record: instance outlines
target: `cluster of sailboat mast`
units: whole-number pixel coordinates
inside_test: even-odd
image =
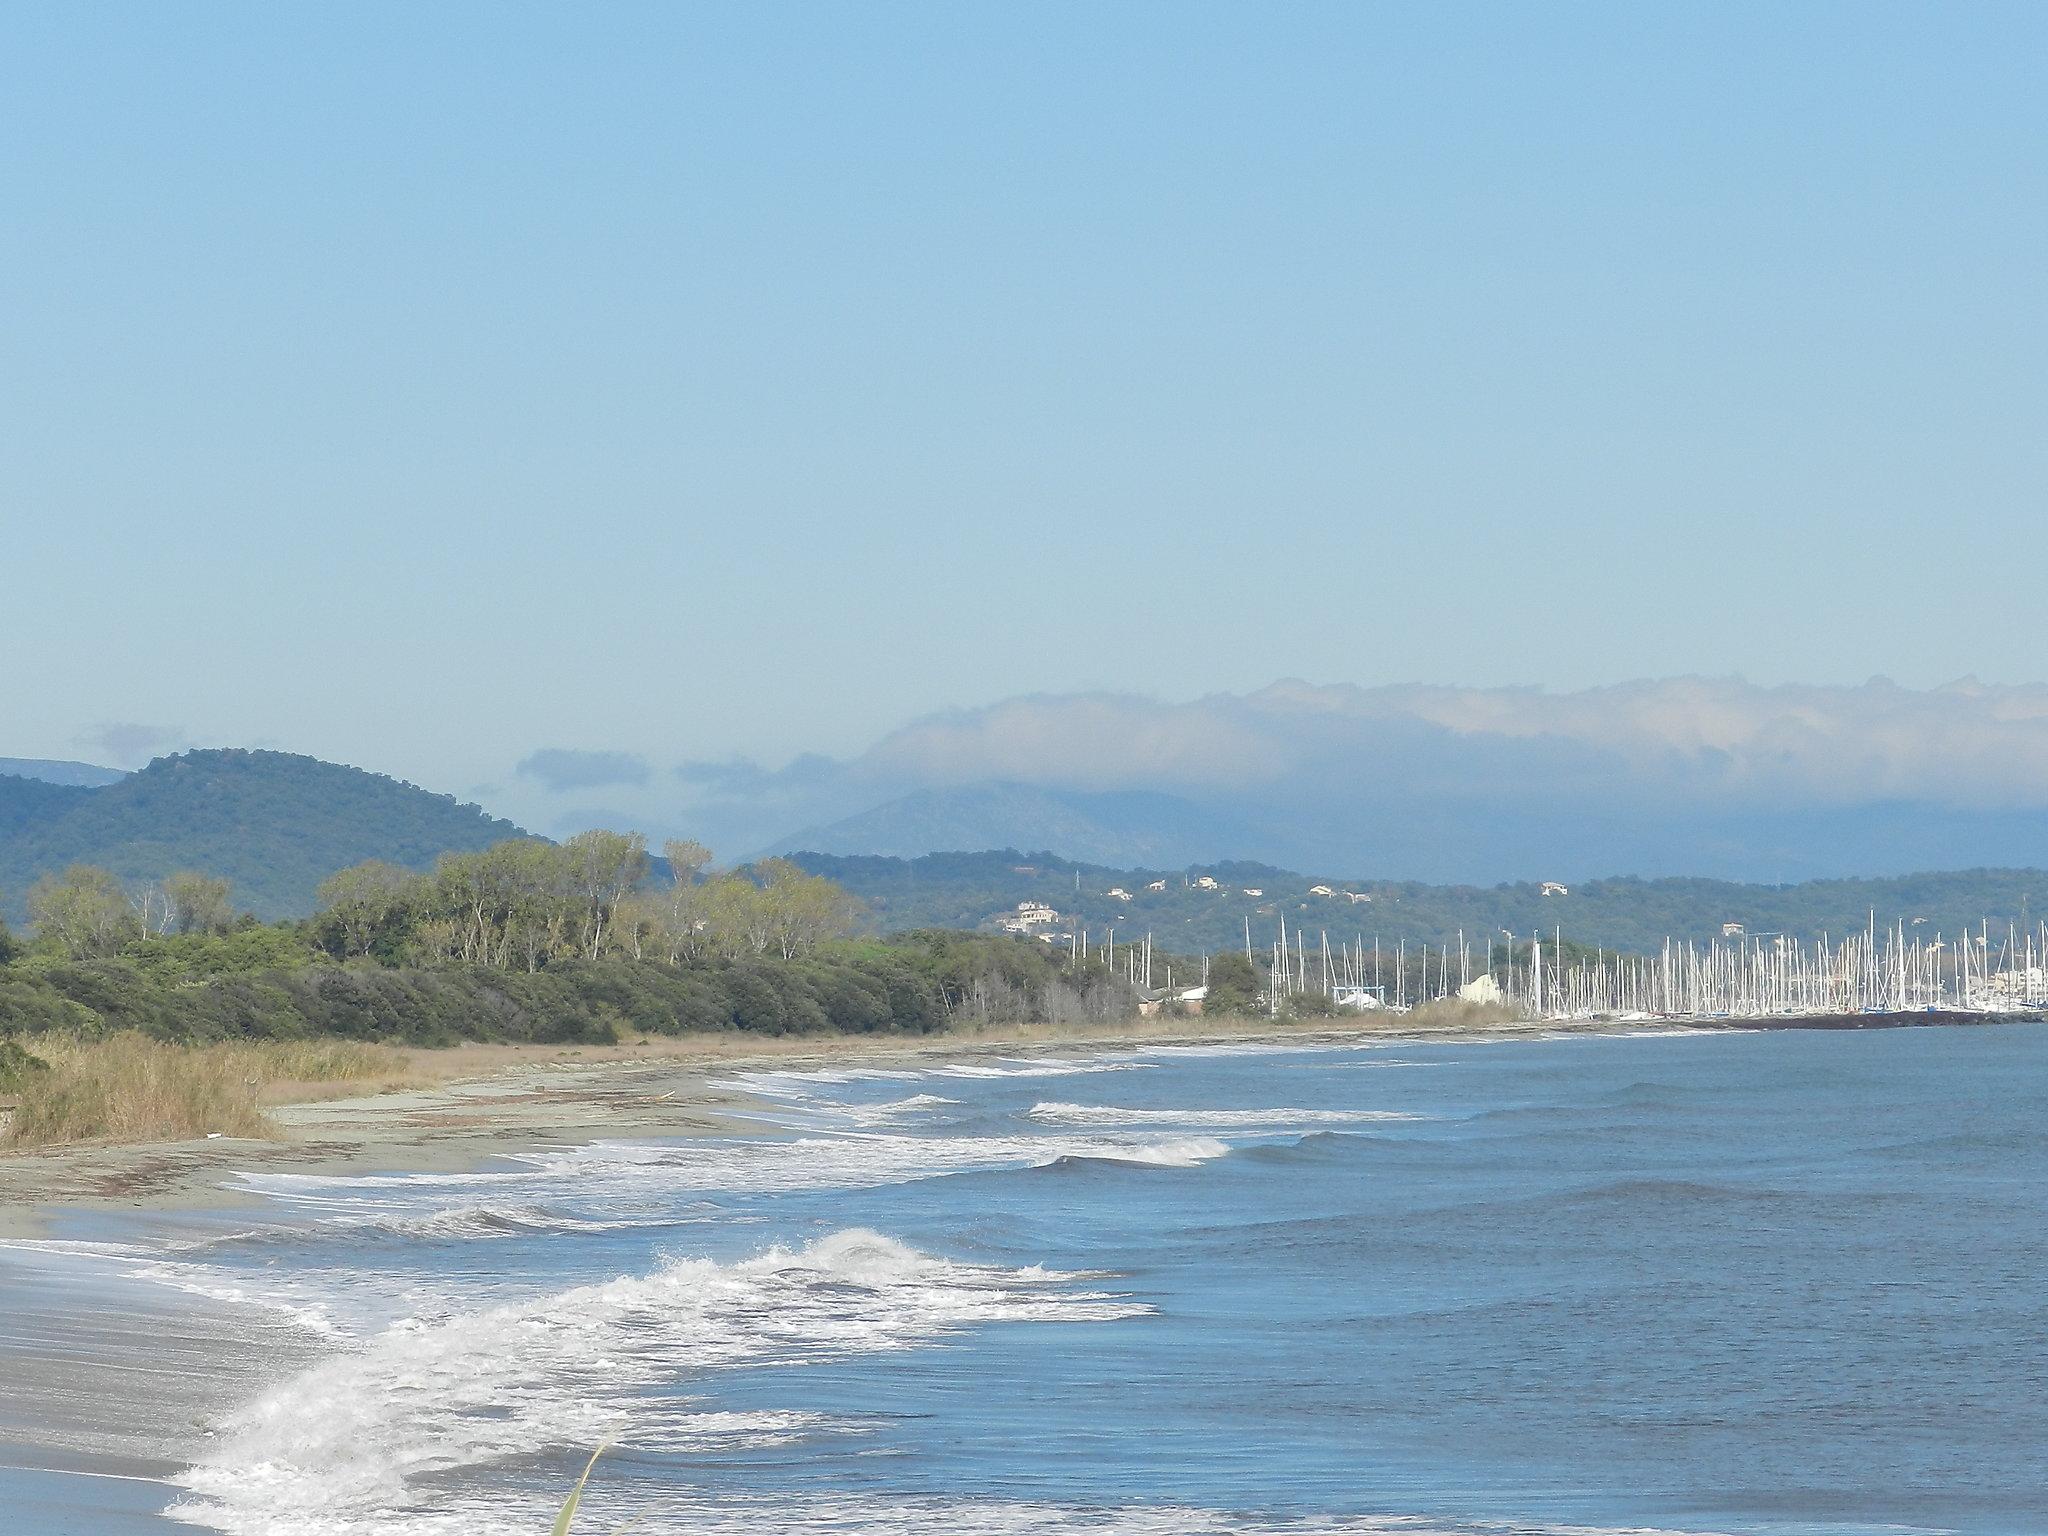
[[[1284,922],[1263,955],[1257,952],[1247,920],[1244,954],[1264,972],[1265,1005],[1279,1014],[1295,999],[1321,995],[1338,1008],[1405,1011],[1425,1002],[1453,999],[1503,1006],[1524,1018],[1564,1020],[1603,1018],[1752,1018],[1924,1012],[1999,1014],[2048,1010],[2048,922],[1996,931],[1988,921],[1954,939],[1902,920],[1881,927],[1874,912],[1862,931],[1804,940],[1785,934],[1733,934],[1705,941],[1668,939],[1653,954],[1631,953],[1570,945],[1559,931],[1522,937],[1504,932],[1476,939],[1462,932],[1437,945],[1384,944],[1361,936],[1333,944],[1327,931],[1290,930]],[[1140,941],[1093,946],[1077,935],[1075,962],[1102,964],[1140,989],[1174,991],[1175,969],[1161,960],[1149,935]],[[1202,958],[1199,976],[1206,983],[1210,960]],[[1194,981],[1181,961],[1181,984]]]

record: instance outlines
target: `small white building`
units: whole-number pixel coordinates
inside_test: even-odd
[[[1343,893],[1352,904],[1368,903],[1373,900],[1373,894],[1347,891]]]
[[[1309,889],[1308,894],[1317,897],[1331,897],[1336,894],[1334,888],[1327,885],[1315,885]]]
[[[1195,889],[1211,891],[1220,890],[1219,882],[1213,878],[1205,875],[1197,878],[1192,882]]]
[[[1134,899],[1132,893],[1120,887],[1109,889],[1106,895],[1110,898],[1125,902],[1129,902]]]
[[[1150,883],[1145,887],[1148,892],[1161,892],[1165,891],[1167,887],[1167,883],[1163,878]]]
[[[1726,921],[1721,924],[1720,931],[1723,938],[1743,937],[1745,933],[1745,925],[1738,921]]]
[[[1265,894],[1262,888],[1243,888],[1243,893],[1246,897],[1257,898],[1261,897]]]
[[[1546,881],[1541,883],[1540,892],[1543,897],[1564,897],[1569,895],[1569,887],[1562,883],[1551,881]]]

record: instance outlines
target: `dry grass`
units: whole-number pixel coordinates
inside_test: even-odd
[[[1455,997],[1448,997],[1421,1003],[1400,1019],[1405,1026],[1411,1028],[1481,1028],[1515,1022],[1521,1017],[1513,1008],[1504,1003],[1475,1002]]]
[[[404,1057],[381,1047],[334,1041],[191,1045],[166,1044],[132,1032],[99,1039],[38,1038],[33,1051],[50,1069],[24,1079],[3,1143],[11,1147],[39,1147],[91,1142],[169,1142],[217,1135],[250,1138],[276,1138],[279,1130],[264,1110],[265,1101],[377,1090],[408,1079]]]

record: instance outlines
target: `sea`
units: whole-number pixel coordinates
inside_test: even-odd
[[[545,1147],[458,1173],[324,1177],[254,1170],[233,1180],[242,1202],[213,1212],[65,1217],[48,1237],[0,1249],[0,1529],[23,1536],[540,1536],[596,1452],[576,1531],[591,1536],[1177,1536],[1535,1536],[1649,1532],[1827,1536],[2048,1532],[2048,1024],[1840,1031],[1715,1029],[1176,1046],[735,1074],[757,1117],[748,1135]]]

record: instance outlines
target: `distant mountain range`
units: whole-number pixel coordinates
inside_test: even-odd
[[[1045,903],[1061,915],[1051,932],[1087,930],[1093,943],[1115,930],[1120,943],[1151,936],[1159,947],[1186,954],[1252,944],[1263,949],[1277,938],[1282,922],[1316,949],[1320,941],[1441,945],[1463,933],[1470,942],[1556,932],[1584,944],[1644,952],[1669,939],[1707,941],[1733,922],[1750,934],[1787,934],[1802,940],[1859,931],[1875,916],[1881,926],[1900,921],[1929,937],[2037,922],[2048,907],[2048,870],[2003,868],[1770,886],[1694,878],[1597,880],[1560,886],[1523,882],[1484,887],[1316,877],[1258,863],[1232,862],[1173,868],[1118,868],[1008,849],[994,852],[933,854],[913,859],[795,852],[793,862],[845,885],[865,902],[882,930],[992,926],[1024,902]]]
[[[1153,938],[1170,950],[1206,950],[1270,942],[1280,929],[1394,944],[1558,930],[1589,945],[1634,949],[1718,935],[1725,923],[1807,939],[1898,919],[1952,936],[1987,919],[1995,929],[2041,916],[2048,880],[2041,868],[1989,867],[1957,872],[1762,884],[1710,878],[1580,879],[1558,869],[1566,890],[1548,895],[1537,879],[1490,885],[1389,881],[1373,873],[1398,866],[1391,857],[1330,855],[1288,864],[1232,856],[1268,843],[1247,820],[1164,793],[1071,793],[994,783],[918,793],[785,841],[777,849],[860,895],[884,929],[987,926],[1025,900],[1059,911],[1059,930]],[[19,923],[27,890],[40,875],[80,862],[103,865],[130,882],[192,868],[230,879],[238,903],[268,919],[306,914],[327,874],[370,857],[425,869],[440,855],[528,833],[473,806],[364,770],[278,752],[203,750],[161,759],[132,775],[78,763],[0,759],[33,772],[0,775],[0,914]],[[1916,856],[1939,868],[1937,848],[1911,834],[1920,821],[1900,809],[1887,839],[1884,808],[1864,808],[1840,836],[1869,836],[1886,861]],[[1356,851],[1354,841],[1306,828],[1296,842]],[[1451,827],[1423,820],[1405,831],[1412,838],[1450,835]],[[978,842],[1000,851],[928,851]],[[1350,871],[1352,878],[1295,873],[1297,869]],[[2034,844],[2010,837],[2005,845],[2023,853]]]
[[[1256,832],[1217,811],[1165,793],[1138,791],[1095,793],[1046,789],[1004,781],[953,788],[919,790],[870,810],[781,840],[771,852],[807,851],[914,858],[927,853],[986,848],[1050,848],[1070,858],[1106,865],[1175,864],[1240,855],[1259,841]]]
[[[154,879],[185,868],[228,878],[237,904],[267,919],[310,913],[318,884],[336,870],[373,857],[421,869],[450,849],[474,849],[523,832],[511,822],[391,778],[302,756],[266,751],[206,750],[160,759],[132,775],[71,764],[36,764],[40,770],[81,770],[106,776],[97,783],[47,776],[0,775],[0,909],[12,922],[21,920],[27,890],[40,875],[78,863],[101,864],[126,880]]]
[[[919,790],[844,819],[780,838],[770,850],[911,857],[963,849],[1036,848],[1093,866],[1177,868],[1218,859],[1254,860],[1269,867],[1375,872],[1444,882],[1582,880],[1626,872],[1650,878],[1703,876],[1739,882],[1777,883],[1845,876],[1888,876],[1936,868],[2048,866],[2048,813],[2024,809],[1955,807],[1911,800],[1883,800],[1837,806],[1635,801],[1622,794],[1500,798],[1490,791],[1380,789],[1363,776],[1341,801],[1304,794],[1189,796],[1143,791],[1084,793],[997,782]]]
[[[0,757],[0,776],[10,776],[67,786],[102,787],[118,782],[128,775],[123,771],[80,762]]]

